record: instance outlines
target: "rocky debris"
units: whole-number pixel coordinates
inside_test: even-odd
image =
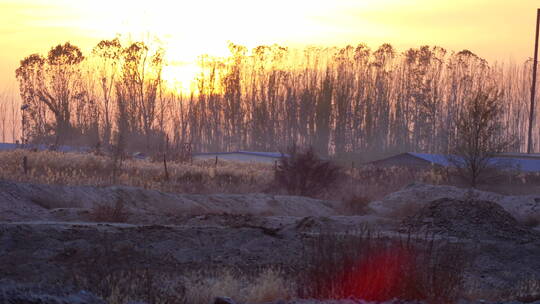
[[[520,225],[512,215],[496,203],[482,200],[460,200],[448,198],[442,198],[433,201],[427,204],[419,210],[416,214],[405,219],[402,223],[402,230],[414,232],[425,231],[433,232],[437,234],[446,235],[464,239],[488,240],[493,239],[499,239],[524,243],[533,241],[540,240],[540,234]]]
[[[34,287],[27,287],[23,285],[19,285],[12,283],[1,282],[0,291],[0,303],[19,304],[105,304],[107,303],[90,292],[86,291],[70,292],[63,291],[59,288],[57,288],[53,291]]]
[[[502,207],[521,223],[533,219],[540,221],[540,195],[528,195],[508,196],[472,189],[465,189],[452,186],[436,185],[414,183],[396,192],[390,194],[378,201],[373,201],[369,205],[376,215],[392,218],[402,219],[413,214],[418,210],[430,202],[437,199],[446,198],[460,200],[469,200],[488,201],[496,203]]]

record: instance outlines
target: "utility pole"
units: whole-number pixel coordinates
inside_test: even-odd
[[[533,145],[532,140],[532,127],[534,116],[535,105],[536,85],[537,66],[538,60],[538,48],[540,24],[540,9],[537,9],[537,13],[536,32],[535,41],[534,60],[533,64],[531,92],[530,111],[529,119],[528,138],[528,144],[527,153],[531,153]]]

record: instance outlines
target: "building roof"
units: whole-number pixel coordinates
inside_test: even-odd
[[[250,155],[263,157],[274,158],[280,158],[283,156],[288,156],[287,154],[283,154],[278,152],[267,152],[247,151],[235,151],[231,152],[221,152],[201,153],[194,153],[194,156],[205,156],[218,155],[216,156],[222,155],[241,154],[246,155]]]
[[[536,159],[532,158],[528,159],[524,158],[496,158],[494,159],[500,162],[504,162],[507,161],[514,168],[521,171],[528,172],[540,172],[540,159]]]
[[[500,153],[496,155],[499,157],[520,158],[533,159],[540,159],[540,153],[522,153],[508,152],[506,153]]]
[[[377,161],[371,163],[375,165],[383,163],[386,161],[390,161],[395,158],[401,158],[400,164],[407,166],[407,162],[403,160],[403,156],[413,157],[413,158],[424,162],[427,164],[431,164],[446,167],[452,167],[460,163],[464,163],[463,159],[457,156],[438,154],[416,153],[412,152],[409,152],[396,155]],[[503,156],[494,157],[490,159],[491,165],[499,167],[503,169],[513,169],[525,172],[540,172],[540,158],[532,157],[528,158],[520,157],[513,157],[510,155],[505,155]]]
[[[13,150],[17,148],[17,146],[16,144],[8,143],[0,143],[0,151],[2,151]]]
[[[450,162],[448,155],[436,154],[418,153],[408,152],[407,154],[420,159],[431,163],[434,164],[446,167],[454,165]]]

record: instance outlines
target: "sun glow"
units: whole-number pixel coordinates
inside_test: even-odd
[[[195,65],[199,56],[204,54],[221,57],[228,55],[227,41],[251,48],[261,45],[281,44],[290,47],[302,47],[307,45],[336,46],[353,45],[363,42],[374,48],[387,41],[400,50],[425,44],[438,45],[453,50],[469,49],[487,59],[505,60],[512,56],[519,60],[528,57],[532,50],[530,42],[533,32],[532,24],[537,4],[537,0],[524,0],[512,4],[512,14],[507,13],[509,4],[506,0],[460,0],[444,1],[418,0],[405,1],[397,0],[339,0],[333,1],[311,0],[277,0],[270,2],[243,0],[218,1],[212,0],[186,1],[148,0],[77,0],[0,0],[1,33],[0,47],[3,51],[0,61],[0,80],[15,83],[13,72],[22,58],[33,53],[45,53],[53,46],[66,41],[70,41],[88,53],[96,43],[103,39],[110,39],[118,35],[128,36],[135,40],[145,40],[148,36],[157,37],[166,50],[167,61],[171,66],[166,69],[164,76],[169,83],[182,83],[183,90],[188,87],[188,80],[196,75]]]
[[[195,80],[197,76],[201,71],[198,65],[194,63],[177,63],[173,62],[163,67],[162,77],[165,82],[167,87],[174,92],[179,93],[184,95],[188,95],[196,91],[195,84]]]

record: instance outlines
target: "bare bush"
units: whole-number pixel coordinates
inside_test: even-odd
[[[288,149],[288,154],[281,157],[275,173],[275,178],[278,184],[286,189],[289,194],[293,195],[314,196],[326,190],[338,180],[340,169],[330,161],[319,158],[315,153],[311,146],[303,151],[299,151],[297,147],[294,146]]]
[[[369,203],[372,201],[368,197],[356,194],[353,194],[343,200],[343,207],[346,214],[363,215],[369,213]]]
[[[114,205],[112,206],[105,204],[101,204],[94,206],[90,212],[89,216],[92,221],[97,222],[101,222],[122,223],[127,221],[129,217],[129,214],[125,207],[124,203],[121,199],[117,199]]]
[[[373,301],[383,301],[395,298],[406,300],[423,300],[432,303],[453,303],[458,297],[463,286],[463,278],[467,263],[465,252],[459,246],[428,238],[417,240],[410,237],[405,241],[373,237],[366,229],[361,231],[342,234],[325,231],[306,241],[304,254],[302,258],[304,271],[298,276],[299,295],[303,297],[325,299],[355,298]]]
[[[67,281],[78,289],[88,290],[102,298],[108,303],[115,304],[122,304],[141,301],[148,303],[164,304],[185,303],[185,288],[177,278],[179,273],[177,269],[168,269],[167,271],[154,267],[150,269],[143,266],[150,257],[144,252],[138,252],[136,247],[130,243],[119,244],[109,233],[103,233],[98,236],[95,248],[76,253],[82,255],[79,264],[73,265],[71,271],[68,275]],[[67,255],[72,255],[71,249],[67,249]]]

